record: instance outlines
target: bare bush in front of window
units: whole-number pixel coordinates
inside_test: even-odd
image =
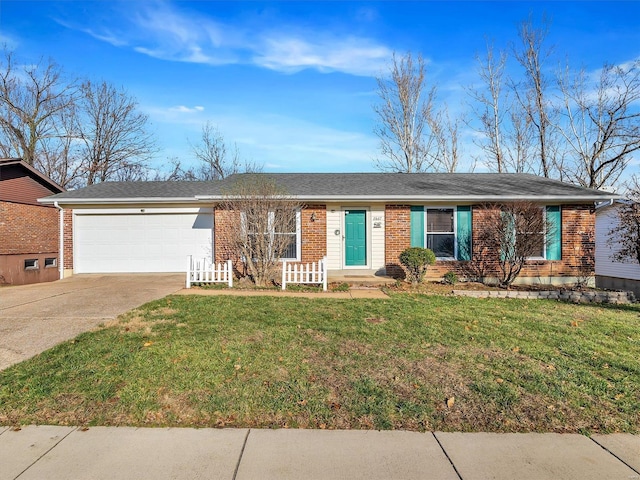
[[[544,209],[538,204],[522,201],[500,204],[481,205],[479,211],[482,221],[478,229],[478,242],[482,247],[482,253],[475,252],[473,260],[486,263],[488,255],[491,259],[491,263],[497,266],[498,281],[500,286],[508,288],[515,280],[529,259],[536,258],[544,258],[546,236],[552,237],[552,225],[547,221]]]
[[[268,175],[257,174],[240,177],[225,194],[220,207],[238,214],[228,217],[234,219],[227,227],[224,234],[227,245],[245,265],[247,274],[257,286],[266,287],[272,279],[277,278],[280,258],[295,258],[297,254],[297,216],[302,205],[282,191]]]

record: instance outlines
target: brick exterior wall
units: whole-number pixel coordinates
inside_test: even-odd
[[[69,209],[63,209],[63,247],[64,251],[63,257],[64,263],[63,267],[66,271],[74,268],[73,259],[73,210]]]
[[[51,267],[45,267],[45,258],[55,258],[58,262],[59,238],[59,216],[58,209],[51,207],[0,201],[0,283],[17,284],[25,284],[56,280],[59,276],[58,270],[55,265]],[[28,259],[36,259],[38,268],[26,270],[23,263]]]
[[[241,263],[239,255],[232,247],[232,241],[234,234],[234,230],[233,225],[240,221],[240,212],[218,208],[214,208],[214,253],[216,262],[221,262],[232,259],[236,268],[240,268]]]
[[[404,278],[404,271],[399,262],[399,256],[402,251],[410,247],[410,205],[386,205],[385,208],[385,263],[387,275],[398,278]]]
[[[301,262],[306,263],[317,262],[323,258],[327,253],[327,228],[326,205],[306,205],[301,212]],[[313,214],[314,221],[310,220]]]
[[[595,214],[591,205],[563,205],[561,209],[562,215],[562,259],[554,261],[545,260],[529,261],[520,274],[520,278],[567,277],[593,276],[595,261]],[[400,278],[404,277],[404,271],[398,260],[400,253],[411,245],[411,205],[385,205],[385,264],[388,275]],[[327,254],[327,214],[325,205],[308,205],[301,211],[302,245],[302,262],[316,262]],[[229,235],[232,230],[230,224],[239,221],[239,213],[227,210],[218,209],[214,210],[215,230],[214,240],[216,261],[223,261],[232,258],[240,275],[242,264],[236,253],[230,248]],[[446,261],[439,261],[427,271],[427,280],[439,280],[447,272],[452,270],[463,276],[468,273],[468,262]],[[472,238],[474,255],[481,255],[486,246],[481,245],[479,238],[485,211],[474,205]],[[495,276],[497,265],[488,263],[487,276]],[[314,221],[311,221],[311,214],[315,214]]]
[[[548,277],[588,277],[594,275],[595,257],[595,213],[592,205],[562,205],[562,259],[555,261],[541,260],[528,262],[520,273],[519,278],[541,279],[544,283]],[[400,278],[404,277],[404,272],[398,261],[399,254],[410,245],[410,205],[386,205],[386,236],[385,261],[388,275]],[[468,276],[468,262],[448,261],[439,261],[434,265],[429,267],[426,278],[430,280],[439,280],[447,271],[453,271],[462,276]],[[472,244],[474,256],[486,259],[488,246],[482,245],[479,239],[479,232],[486,212],[474,205],[473,216]],[[484,267],[486,276],[495,276],[497,271],[497,263],[486,260]]]
[[[301,215],[301,263],[318,262],[327,253],[326,240],[326,205],[309,205],[302,208]],[[241,276],[245,274],[244,267],[239,255],[232,246],[232,240],[234,233],[233,225],[240,221],[240,212],[217,208],[214,211],[214,240],[215,262],[221,262],[229,259],[233,260],[236,274]],[[314,221],[310,220],[314,214]]]
[[[52,252],[58,252],[58,242],[59,216],[57,208],[7,202],[0,202],[0,250],[0,254],[26,254]]]

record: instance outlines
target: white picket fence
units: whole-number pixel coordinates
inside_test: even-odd
[[[294,263],[290,264],[283,260],[282,283],[282,290],[286,290],[286,285],[290,283],[297,284],[322,284],[323,291],[327,291],[327,264],[326,257],[324,257],[318,262],[303,264]]]
[[[186,288],[190,288],[193,283],[227,283],[228,287],[233,287],[233,269],[231,259],[225,262],[215,263],[206,258],[198,259],[194,259],[192,255],[188,255],[188,266],[186,278]]]

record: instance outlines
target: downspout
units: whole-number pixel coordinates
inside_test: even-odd
[[[59,206],[58,201],[54,201],[54,205],[59,211],[59,254],[58,259],[59,279],[63,279],[64,275],[64,212],[63,208]]]

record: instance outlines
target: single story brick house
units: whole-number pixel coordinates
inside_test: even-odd
[[[304,206],[300,209],[287,256],[289,261],[314,262],[326,256],[330,272],[364,272],[402,276],[398,256],[408,246],[422,246],[434,249],[438,260],[428,275],[440,278],[445,272],[459,268],[480,250],[477,232],[482,223],[485,204],[518,201],[535,201],[550,223],[558,227],[539,255],[531,260],[521,275],[521,280],[531,282],[572,282],[586,268],[594,269],[595,204],[615,198],[612,194],[526,174],[462,173],[423,173],[405,174],[367,173],[309,173],[265,174],[237,174],[217,182],[119,182],[99,184],[41,199],[42,204],[56,204],[64,209],[64,267],[66,273],[143,272],[177,272],[186,270],[186,255],[208,256],[220,262],[228,256],[221,233],[230,217],[220,203],[236,181],[246,175],[264,175]]]
[[[0,284],[16,285],[52,281],[60,278],[58,261],[59,249],[59,213],[53,205],[42,205],[36,200],[40,197],[64,192],[63,188],[19,158],[0,159]]]

